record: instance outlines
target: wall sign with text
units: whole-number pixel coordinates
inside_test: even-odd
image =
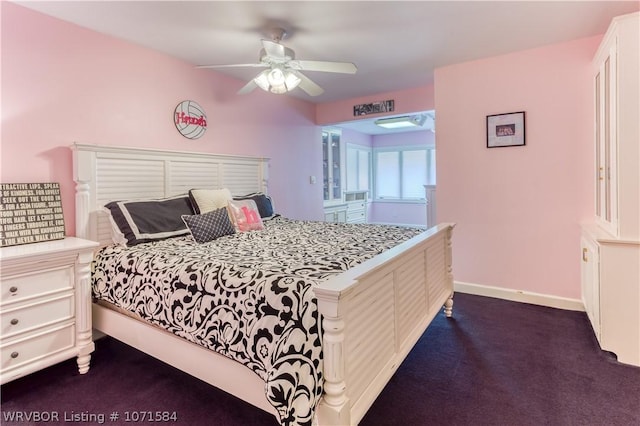
[[[61,200],[59,183],[1,183],[0,188],[0,247],[18,245],[60,239],[65,238],[65,228]]]
[[[174,113],[174,119],[175,125],[180,134],[189,139],[197,139],[204,135],[207,128],[207,121],[206,114],[201,106],[194,101],[186,100],[179,103],[176,107]]]
[[[380,101],[363,104],[354,105],[353,110],[354,116],[359,116],[379,113],[390,112],[394,112],[394,100],[386,100],[384,101]]]

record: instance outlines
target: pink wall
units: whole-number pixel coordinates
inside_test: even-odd
[[[341,141],[345,144],[353,144],[365,146],[370,148],[372,145],[372,136],[367,134],[361,133],[352,129],[342,128],[341,131]]]
[[[353,106],[360,104],[378,101],[389,100],[394,100],[394,108],[393,115],[416,112],[434,109],[434,86],[430,85],[406,90],[380,93],[368,96],[327,103],[317,105],[316,114],[316,121],[318,124],[325,125],[361,119],[363,117],[354,117],[353,112]],[[367,117],[390,115],[388,114],[376,114]]]
[[[208,70],[196,70],[193,66],[151,50],[72,25],[8,2],[2,2],[2,77],[1,182],[60,182],[67,234],[74,235],[75,225],[71,153],[68,148],[73,142],[263,156],[271,157],[270,190],[279,212],[293,218],[322,219],[322,192],[319,184],[310,185],[308,175],[321,175],[320,127],[315,126],[315,105],[285,96],[277,96],[258,91],[241,97],[234,93],[245,83]],[[201,139],[187,140],[176,131],[172,120],[174,107],[181,101],[190,99],[198,102],[207,112],[208,130]]]
[[[454,232],[454,274],[457,281],[507,288],[576,299],[580,298],[580,266],[579,223],[593,214],[592,199],[592,100],[590,63],[601,37],[593,37],[561,44],[439,68],[435,73],[437,124],[436,142],[437,148],[438,220],[458,223]],[[485,115],[526,110],[526,146],[486,149]]]

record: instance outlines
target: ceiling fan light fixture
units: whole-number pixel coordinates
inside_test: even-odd
[[[272,93],[277,94],[283,94],[287,93],[287,89],[285,85],[283,84],[281,85],[271,86],[269,91]]]
[[[404,116],[388,118],[383,118],[375,120],[375,124],[381,127],[389,129],[393,129],[413,127],[419,127],[423,126],[426,120],[426,115],[415,115],[413,116]]]
[[[288,70],[283,70],[280,68],[271,68],[273,69],[266,70],[262,72],[253,80],[258,87],[265,91],[277,94],[283,94],[296,88],[300,84],[301,80],[296,74]]]
[[[249,93],[257,87],[265,91],[278,94],[284,94],[298,87],[309,96],[320,96],[324,91],[321,87],[303,73],[305,71],[312,71],[334,73],[355,74],[357,70],[355,64],[348,62],[341,62],[306,60],[296,60],[295,51],[279,43],[286,34],[284,29],[278,27],[270,30],[271,40],[262,39],[262,48],[259,52],[259,59],[257,63],[216,65],[200,65],[196,68],[213,68],[258,67],[266,69],[245,84],[237,93],[242,95]]]
[[[268,75],[270,70],[266,70],[264,71],[263,71],[256,77],[253,80],[258,87],[265,91],[269,91],[270,84],[268,79]]]
[[[272,68],[267,75],[268,80],[270,85],[273,86],[280,86],[284,84],[285,78],[284,74],[282,70],[278,68]]]
[[[300,84],[301,80],[296,74],[290,71],[286,71],[285,74],[285,86],[286,84],[288,91],[292,90],[298,86]]]

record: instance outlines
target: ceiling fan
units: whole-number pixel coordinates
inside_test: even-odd
[[[266,68],[239,90],[237,94],[246,94],[258,87],[266,91],[278,94],[283,94],[298,87],[311,96],[319,96],[324,90],[300,71],[310,71],[355,74],[358,68],[352,63],[346,62],[316,61],[295,59],[295,54],[293,50],[284,46],[280,42],[287,34],[283,28],[276,28],[271,31],[271,40],[262,40],[263,47],[260,51],[258,63],[222,65],[200,65],[195,68],[218,68],[247,67]]]

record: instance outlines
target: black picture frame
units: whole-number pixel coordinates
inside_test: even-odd
[[[487,138],[486,140],[487,148],[522,146],[526,146],[525,119],[525,111],[514,112],[491,115],[486,116],[486,132]]]

